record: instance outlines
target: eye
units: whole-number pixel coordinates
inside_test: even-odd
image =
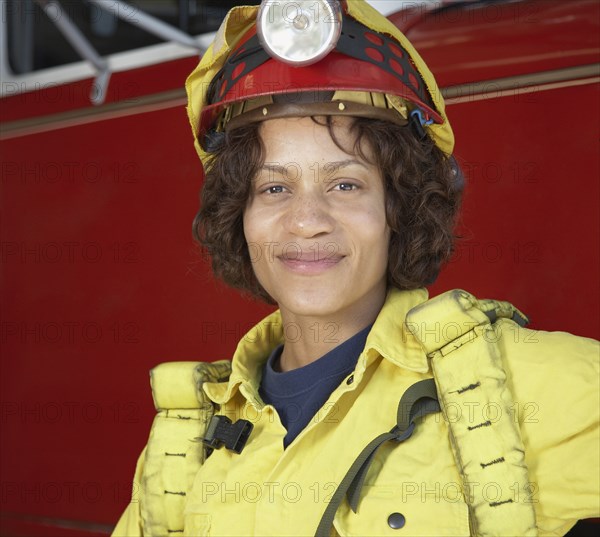
[[[285,187],[280,185],[271,185],[261,190],[261,193],[273,195],[274,194],[280,194],[285,192]]]
[[[355,191],[353,190],[358,190],[359,186],[353,183],[349,182],[341,182],[334,186],[334,190],[338,190],[346,192]]]

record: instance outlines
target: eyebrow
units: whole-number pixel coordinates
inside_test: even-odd
[[[327,173],[334,173],[340,169],[354,165],[358,165],[368,170],[367,164],[355,159],[345,159],[347,160],[328,162],[322,167]],[[286,166],[274,163],[267,163],[263,165],[261,169],[286,176],[291,165],[296,166],[296,162],[291,162]]]
[[[346,159],[346,160],[327,163],[322,167],[328,172],[334,172],[342,168],[348,167],[354,165],[358,165],[368,170],[368,166],[364,163],[358,160],[354,159]]]

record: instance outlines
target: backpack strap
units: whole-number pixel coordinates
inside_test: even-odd
[[[537,531],[534,508],[530,500],[531,490],[520,431],[511,411],[513,399],[509,389],[498,345],[501,327],[492,323],[499,318],[508,318],[523,326],[528,321],[527,317],[508,302],[489,300],[479,300],[463,290],[453,290],[438,296],[412,309],[406,317],[407,328],[416,336],[431,362],[439,398],[446,421],[456,462],[462,476],[465,495],[469,508],[472,532],[482,537],[510,535],[537,536]]]
[[[182,535],[186,495],[191,488],[196,474],[206,458],[206,450],[199,438],[203,436],[207,426],[216,409],[202,389],[203,382],[222,382],[228,378],[231,370],[231,361],[224,360],[212,363],[196,362],[169,362],[158,365],[150,372],[153,397],[157,413],[152,426],[145,454],[144,470],[140,486],[140,509],[144,535]]]
[[[327,507],[316,530],[315,537],[329,537],[335,515],[345,496],[347,497],[352,510],[356,513],[363,483],[371,463],[378,448],[389,439],[400,443],[410,438],[414,430],[416,419],[431,413],[439,412],[440,408],[436,394],[435,383],[433,379],[426,379],[411,385],[404,393],[399,403],[397,413],[397,423],[389,432],[379,435],[364,448],[350,468],[338,486]]]

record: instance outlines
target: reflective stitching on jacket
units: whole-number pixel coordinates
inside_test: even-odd
[[[488,463],[480,463],[481,467],[484,468],[485,468],[492,465],[500,463],[505,462],[505,458],[504,457],[500,457],[498,458],[493,460]]]
[[[508,499],[506,500],[494,502],[489,503],[490,508],[491,507],[496,507],[505,504],[509,503],[513,503],[513,501],[512,499]]]
[[[478,381],[477,383],[471,384],[470,384],[467,386],[458,390],[457,391],[458,394],[462,394],[463,393],[477,388],[481,386],[481,383]]]
[[[488,427],[492,425],[491,421],[487,420],[486,421],[481,423],[474,426],[469,426],[466,428],[470,431],[474,431],[472,430],[478,429],[482,427]]]

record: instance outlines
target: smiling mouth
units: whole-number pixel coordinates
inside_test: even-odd
[[[331,256],[326,256],[321,258],[317,258],[313,255],[301,255],[297,257],[278,256],[278,258],[284,266],[290,271],[302,274],[317,274],[328,270],[338,265],[338,264],[345,256],[339,255]]]

